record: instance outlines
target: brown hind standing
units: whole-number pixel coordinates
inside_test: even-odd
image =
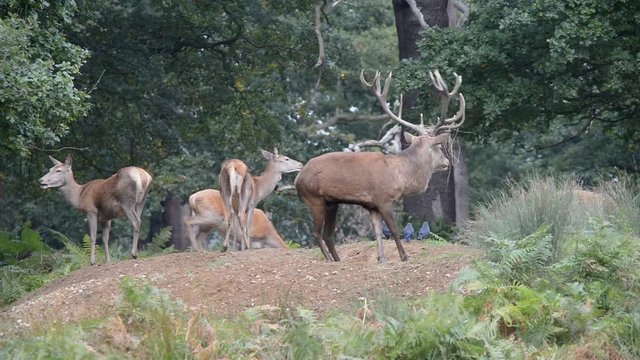
[[[380,85],[380,76],[377,72],[373,83],[368,83],[361,72],[361,81],[373,91],[384,111],[396,122],[417,132],[418,136],[405,133],[405,138],[410,146],[399,153],[387,155],[377,152],[337,152],[324,154],[310,160],[300,172],[295,181],[295,185],[299,194],[311,212],[314,224],[313,237],[326,259],[332,261],[340,260],[334,245],[333,236],[339,204],[358,204],[369,210],[378,246],[378,261],[385,261],[381,232],[381,219],[387,223],[398,249],[400,258],[403,262],[408,259],[400,239],[392,209],[393,203],[408,195],[426,191],[432,172],[446,169],[449,164],[441,146],[450,139],[450,132],[462,125],[464,121],[465,105],[464,97],[459,93],[459,111],[452,118],[446,118],[450,99],[458,94],[461,83],[461,77],[457,75],[454,88],[450,93],[439,72],[430,72],[431,79],[441,99],[441,114],[438,122],[432,129],[405,121],[389,109],[387,99],[391,81],[391,73],[385,82],[383,90]]]
[[[106,263],[110,262],[108,243],[112,219],[123,217],[129,218],[133,226],[133,241],[131,253],[133,258],[136,258],[141,221],[141,215],[149,189],[153,180],[151,176],[143,169],[136,167],[125,167],[107,179],[98,179],[90,181],[82,186],[75,181],[72,169],[72,159],[69,155],[63,163],[50,156],[50,160],[55,164],[39,181],[42,189],[57,188],[62,192],[66,200],[74,207],[86,213],[89,224],[91,243],[91,254],[90,263],[95,265],[95,246],[97,235],[97,226],[99,222],[102,226],[102,236]]]
[[[226,234],[228,217],[222,197],[218,190],[210,189],[206,189],[197,192],[191,195],[188,202],[191,210],[191,216],[185,218],[189,236],[193,250],[204,250],[207,238],[213,229],[222,234]],[[281,237],[265,213],[262,210],[255,208],[250,232],[251,248],[263,247],[287,249],[288,248],[285,242]]]
[[[219,177],[220,190],[228,215],[228,225],[225,237],[224,245],[227,250],[230,233],[234,233],[234,241],[241,241],[240,250],[250,249],[250,231],[254,210],[257,204],[274,190],[277,184],[282,179],[282,174],[299,171],[302,167],[302,163],[280,154],[275,148],[273,153],[265,150],[261,150],[263,157],[267,160],[267,164],[263,172],[258,176],[252,176],[245,163],[237,159],[231,159],[224,162]]]

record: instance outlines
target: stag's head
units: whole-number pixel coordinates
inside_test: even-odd
[[[451,152],[449,148],[451,147],[450,134],[441,134],[436,136],[424,135],[415,136],[405,131],[404,136],[405,141],[410,144],[410,148],[413,148],[424,153],[432,165],[434,171],[440,171],[447,170],[451,162]]]
[[[51,156],[49,156],[54,165],[54,166],[50,168],[49,172],[39,179],[40,185],[42,189],[54,188],[58,188],[64,186],[67,182],[69,178],[73,176],[72,169],[72,159],[69,155],[66,159],[64,163],[57,160]]]
[[[296,172],[302,170],[303,164],[284,155],[278,154],[277,148],[275,148],[273,153],[265,150],[261,150],[263,157],[273,166],[281,173],[287,173]]]

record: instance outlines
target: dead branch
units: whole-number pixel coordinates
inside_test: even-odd
[[[319,87],[321,81],[322,73],[326,58],[325,51],[324,41],[322,36],[321,27],[321,19],[323,10],[326,3],[324,0],[318,0],[315,7],[315,24],[314,29],[318,43],[318,53],[319,51],[318,59],[316,63],[313,67],[314,69],[318,69],[318,77],[315,85],[315,89]]]
[[[447,13],[449,21],[449,27],[458,28],[462,27],[468,18],[470,13],[470,8],[459,0],[449,0],[447,7]]]
[[[415,0],[405,0],[418,20],[422,29],[428,28],[428,25],[425,20],[420,8],[417,5]]]
[[[349,121],[371,121],[384,120],[389,119],[389,115],[385,114],[348,114],[340,112],[336,112],[336,114],[330,117],[328,120],[317,126],[317,130],[322,130],[335,125],[340,122]]]

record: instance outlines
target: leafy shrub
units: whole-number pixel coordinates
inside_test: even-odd
[[[64,360],[69,359],[95,359],[100,358],[93,348],[88,345],[91,334],[89,326],[76,326],[75,325],[60,327],[51,327],[41,330],[35,332],[29,336],[17,339],[13,339],[0,343],[0,358],[17,360],[42,359]]]
[[[140,335],[140,347],[137,351],[144,351],[150,359],[169,359],[184,358],[186,351],[185,333],[187,321],[183,304],[170,298],[169,294],[154,287],[147,283],[126,277],[121,284],[121,296],[118,303],[119,316],[123,318],[130,331]]]

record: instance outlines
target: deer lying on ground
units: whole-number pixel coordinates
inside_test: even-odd
[[[250,249],[250,232],[254,210],[258,203],[273,191],[284,173],[296,172],[300,170],[303,164],[286,156],[278,154],[278,150],[274,148],[274,154],[265,150],[261,150],[263,156],[268,162],[262,174],[258,176],[252,176],[246,164],[240,160],[236,159],[227,160],[223,164],[219,178],[220,190],[228,215],[227,227],[223,246],[228,249],[230,234],[234,233],[234,241],[241,241],[240,250]]]
[[[378,261],[385,262],[381,233],[381,218],[388,225],[397,246],[401,261],[409,259],[402,245],[392,210],[393,203],[408,195],[425,191],[433,172],[446,169],[449,165],[449,161],[445,155],[442,146],[449,141],[451,132],[461,126],[465,117],[465,102],[462,94],[458,94],[461,83],[461,77],[455,74],[456,78],[454,89],[450,92],[438,72],[430,72],[430,77],[441,99],[441,115],[433,129],[411,123],[394,114],[388,107],[387,96],[391,81],[391,74],[386,78],[383,90],[380,85],[380,76],[378,72],[371,84],[364,79],[364,72],[361,73],[361,80],[364,85],[372,90],[382,108],[396,123],[413,130],[420,135],[403,134],[410,146],[397,154],[384,155],[379,152],[336,152],[324,154],[312,159],[304,166],[295,180],[295,185],[300,196],[311,212],[314,224],[313,233],[314,239],[327,260],[334,261],[340,260],[334,245],[333,236],[339,204],[358,204],[369,210],[378,246]],[[457,94],[459,98],[459,111],[452,118],[446,118],[449,102]]]
[[[138,243],[141,221],[141,215],[151,183],[153,179],[145,170],[137,167],[125,167],[107,179],[98,179],[90,181],[83,185],[78,184],[74,178],[72,168],[72,160],[69,155],[63,163],[50,156],[50,160],[55,164],[39,181],[42,189],[57,188],[62,192],[66,200],[74,207],[86,213],[89,224],[91,243],[91,253],[90,264],[95,265],[95,247],[98,223],[102,225],[102,236],[106,263],[110,262],[108,243],[112,219],[123,217],[128,218],[133,226],[133,241],[131,253],[134,259],[138,255]]]
[[[205,189],[192,194],[189,198],[189,204],[191,211],[191,216],[184,219],[193,250],[200,251],[204,250],[211,231],[215,230],[222,234],[226,234],[228,224],[227,219],[228,218],[223,199],[219,191],[212,189]],[[267,216],[262,210],[255,208],[250,234],[251,248],[263,247],[287,249],[286,243],[280,236]]]

